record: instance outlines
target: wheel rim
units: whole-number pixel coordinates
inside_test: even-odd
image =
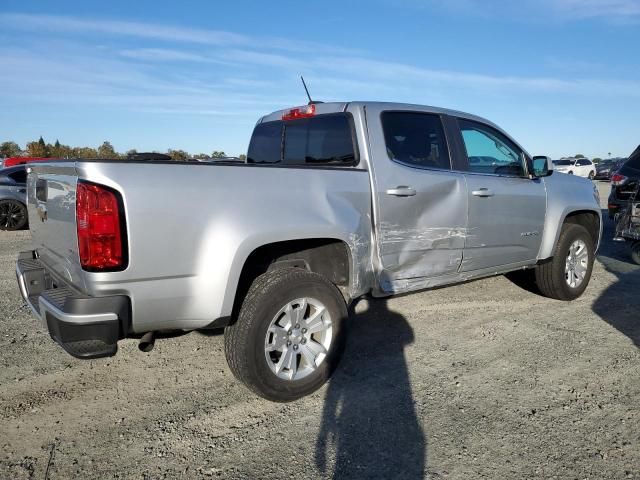
[[[589,255],[586,243],[582,240],[576,240],[570,246],[566,260],[565,271],[565,279],[570,288],[577,288],[582,284],[586,276],[589,263]]]
[[[4,202],[0,204],[0,226],[7,229],[11,228],[15,228],[20,225],[24,218],[24,214],[21,207],[18,203],[14,202]]]
[[[269,325],[265,339],[265,357],[272,372],[280,378],[287,380],[299,380],[313,373],[325,360],[333,339],[332,319],[325,305],[316,299],[308,297],[291,300],[277,312]]]

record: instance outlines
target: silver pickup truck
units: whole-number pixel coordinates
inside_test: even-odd
[[[143,336],[149,342],[155,331],[225,328],[225,353],[232,372],[257,394],[275,401],[291,401],[318,389],[329,377],[340,355],[350,303],[362,295],[388,296],[520,270],[533,279],[542,295],[568,301],[581,296],[589,281],[602,226],[598,194],[591,181],[569,175],[553,175],[552,164],[546,157],[533,157],[493,123],[466,113],[416,105],[367,102],[315,103],[270,114],[258,120],[250,142],[246,163],[185,163],[169,161],[59,161],[30,165],[28,179],[28,206],[34,251],[22,252],[16,265],[20,292],[55,341],[74,357],[93,358],[116,354],[118,339]]]

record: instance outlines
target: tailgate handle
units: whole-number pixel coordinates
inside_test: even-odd
[[[479,188],[481,189],[472,191],[472,195],[480,197],[491,197],[495,194],[492,191],[486,188]]]
[[[36,183],[36,199],[40,201],[45,202],[47,201],[47,181],[43,179],[38,179]]]

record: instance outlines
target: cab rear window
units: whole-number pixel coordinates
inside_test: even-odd
[[[351,166],[357,164],[357,157],[352,124],[350,115],[343,113],[337,113],[287,121],[276,121],[261,123],[255,127],[248,150],[247,163],[262,164],[305,165],[311,166],[316,165]]]

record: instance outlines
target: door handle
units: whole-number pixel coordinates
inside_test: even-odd
[[[494,196],[494,193],[490,190],[486,188],[480,188],[479,190],[475,190],[471,192],[473,196],[484,197],[490,197]]]
[[[386,190],[386,194],[396,196],[402,197],[415,196],[416,194],[416,190],[410,187],[406,186],[398,186],[398,187]]]

